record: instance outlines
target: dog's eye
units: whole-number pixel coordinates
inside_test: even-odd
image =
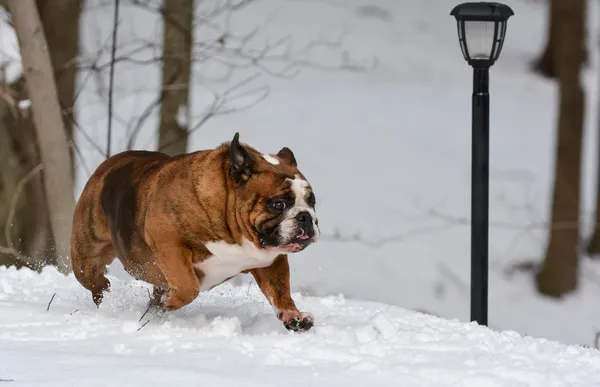
[[[307,200],[307,203],[309,206],[314,208],[316,203],[315,196],[313,192],[310,192],[309,196]]]
[[[286,202],[282,200],[278,200],[271,202],[271,207],[276,210],[279,211],[281,211],[285,209],[286,207]]]

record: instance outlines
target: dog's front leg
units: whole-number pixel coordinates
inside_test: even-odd
[[[164,292],[162,303],[163,308],[168,311],[173,311],[189,304],[199,295],[199,282],[192,264],[192,252],[186,247],[174,244],[165,244],[159,244],[155,251],[155,256],[156,262],[163,273],[168,285],[168,292]]]
[[[277,313],[277,317],[281,320],[286,328],[293,331],[307,331],[311,329],[314,324],[313,316],[309,313],[299,312],[291,296],[289,266],[287,255],[279,255],[269,267],[254,269],[251,272],[261,290]]]

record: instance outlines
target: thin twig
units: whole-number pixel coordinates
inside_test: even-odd
[[[151,295],[149,290],[147,288],[149,299],[150,301],[146,310],[143,314],[138,321],[138,322],[142,320],[145,315],[147,314],[151,307],[152,296]]]
[[[542,222],[526,224],[520,224],[508,222],[498,222],[490,221],[489,224],[490,228],[496,228],[514,230],[530,230],[534,229],[559,231],[570,230],[578,227],[578,221],[567,221],[550,223],[548,222]],[[449,222],[449,224],[466,225],[471,225],[471,220],[466,217],[457,217],[432,210],[428,213],[430,215]]]
[[[107,153],[107,159],[111,154],[111,145],[112,123],[113,99],[113,92],[115,60],[117,37],[118,20],[119,12],[119,0],[115,0],[114,10],[113,31],[112,41],[111,60],[110,74],[109,79],[109,90],[108,119],[107,147],[106,155]]]
[[[143,314],[138,321],[139,323],[143,318],[148,312],[151,308],[151,305],[150,302],[146,310]]]
[[[192,127],[185,132],[181,134],[171,141],[165,144],[159,148],[159,152],[193,133],[200,128],[210,120],[215,117],[243,111],[255,106],[262,101],[268,96],[270,90],[268,86],[264,86],[248,91],[246,91],[234,96],[230,96],[231,93],[250,81],[256,77],[256,74],[250,77],[233,86],[220,95],[215,95],[213,101],[204,116]],[[225,109],[227,102],[234,98],[239,98],[251,94],[257,94],[260,93],[252,102],[240,107],[234,107]]]
[[[73,99],[73,106],[84,89],[84,87],[87,83],[87,81],[93,73],[91,70],[85,76],[80,83]],[[109,36],[100,48],[95,59],[89,69],[95,69],[97,65],[101,58],[101,54],[108,45],[111,40],[111,36]],[[78,72],[86,68],[82,66],[78,66]]]
[[[14,218],[18,201],[25,186],[37,173],[43,169],[43,165],[39,164],[23,177],[18,183],[15,191],[12,197],[8,216],[6,220],[5,227],[5,240],[8,246],[9,247],[13,247],[12,237],[10,232],[11,228]]]
[[[8,247],[0,246],[0,254],[4,254],[13,256],[15,258],[24,264],[28,267],[32,269],[36,269],[37,267],[37,262],[33,260],[33,259],[29,257],[24,255],[14,248],[12,247]]]
[[[464,295],[468,294],[469,286],[461,280],[461,278],[453,271],[451,267],[444,262],[440,260],[437,264],[440,271],[455,284],[460,293]]]
[[[80,159],[81,163],[81,165],[86,173],[88,178],[91,176],[91,171],[85,160],[81,151],[74,141],[70,141],[73,148]]]
[[[73,115],[66,115],[66,116],[70,121],[73,126],[79,131],[93,148],[97,151],[103,156],[108,157],[107,153],[103,150],[78,123],[72,116]]]
[[[131,150],[138,135],[142,128],[144,123],[149,117],[156,108],[161,104],[164,99],[166,95],[166,88],[163,88],[160,94],[145,110],[137,121],[135,127],[131,131],[128,138],[127,143],[127,150]],[[179,73],[176,70],[167,80],[167,85],[171,85],[176,79]]]
[[[137,331],[139,331],[144,327],[151,321],[149,320],[147,320],[144,324],[137,329]]]
[[[364,245],[371,248],[377,249],[389,244],[392,244],[402,242],[410,236],[413,235],[424,235],[438,231],[447,230],[454,225],[449,223],[445,224],[417,227],[407,231],[407,232],[392,236],[370,241],[363,238],[358,234],[350,235],[342,235],[338,230],[334,230],[334,234],[322,234],[321,239],[329,241],[342,242],[352,242]]]
[[[49,311],[50,307],[50,306],[52,303],[56,294],[55,292],[52,296],[51,300],[49,302],[47,307],[47,311]]]

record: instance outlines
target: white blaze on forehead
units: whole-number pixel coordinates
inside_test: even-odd
[[[308,206],[305,200],[307,189],[309,185],[307,181],[302,179],[297,175],[296,175],[294,180],[287,179],[291,181],[291,189],[295,196],[295,206],[301,206],[308,207]]]
[[[279,160],[275,157],[268,154],[262,154],[262,157],[268,162],[273,165],[279,165]]]

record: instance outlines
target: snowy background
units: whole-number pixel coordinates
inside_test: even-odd
[[[298,47],[313,39],[343,39],[342,48],[314,50],[313,59],[334,67],[345,57],[369,69],[361,72],[304,68],[292,79],[279,79],[264,72],[240,89],[234,103],[244,107],[268,88],[269,96],[251,108],[210,120],[192,135],[190,150],[212,148],[240,132],[241,140],[268,154],[289,145],[315,190],[322,237],[318,244],[291,258],[293,291],[302,309],[314,312],[318,321],[313,333],[303,338],[284,332],[248,275],[209,292],[164,322],[153,321],[139,331],[147,294],[144,284],[130,279],[116,262],[109,269],[115,289],[99,312],[74,278],[64,278],[50,268],[40,275],[0,269],[1,357],[22,356],[49,369],[30,383],[51,380],[60,385],[78,353],[87,356],[78,375],[89,385],[136,385],[141,374],[154,382],[189,381],[196,371],[211,385],[227,386],[229,373],[252,374],[247,385],[305,384],[351,381],[357,386],[402,379],[402,386],[592,386],[600,380],[600,355],[593,350],[519,336],[531,336],[571,344],[594,345],[595,332],[600,329],[600,264],[583,258],[579,291],[558,302],[538,296],[530,275],[505,275],[505,269],[515,262],[543,259],[550,202],[557,106],[557,85],[530,72],[530,63],[543,50],[548,12],[544,1],[506,0],[516,14],[510,20],[502,55],[490,73],[491,111],[490,255],[489,326],[499,333],[464,323],[469,321],[470,107],[472,72],[460,54],[454,19],[448,13],[458,2],[447,0],[261,0],[221,21],[241,35],[260,25],[261,31],[252,42],[258,46],[289,36]],[[157,66],[120,62],[116,68],[112,153],[125,150],[128,134],[158,94],[161,77]],[[588,34],[590,62],[583,75],[587,95],[583,211],[586,224],[593,219],[597,118],[597,49],[599,2],[590,0]],[[77,122],[100,148],[106,147],[108,69],[100,76],[80,75],[81,92],[77,101]],[[204,116],[212,92],[222,93],[258,71],[240,68],[231,79],[219,81],[223,63],[208,60],[194,65],[191,111],[182,113],[182,119],[195,123]],[[108,64],[113,9],[104,1],[90,1],[82,22],[82,48],[90,60]],[[158,15],[123,5],[118,39],[124,54],[143,41],[160,42],[162,27]],[[104,158],[78,131],[76,138],[85,160],[78,159],[76,195],[80,193],[90,173]],[[138,149],[154,147],[158,110],[150,112],[134,145]],[[127,355],[129,374],[88,375],[85,366],[118,366]],[[31,369],[24,364],[10,368],[12,379],[26,378]],[[157,54],[157,47],[135,53],[140,60]],[[0,379],[10,371],[0,360]],[[159,354],[163,371],[152,368]],[[409,311],[422,309],[443,319]],[[197,39],[211,32],[197,27]],[[48,312],[45,307],[54,293],[55,297]],[[232,359],[242,366],[232,370]],[[164,356],[175,352],[191,356]],[[269,378],[259,376],[266,368]]]

